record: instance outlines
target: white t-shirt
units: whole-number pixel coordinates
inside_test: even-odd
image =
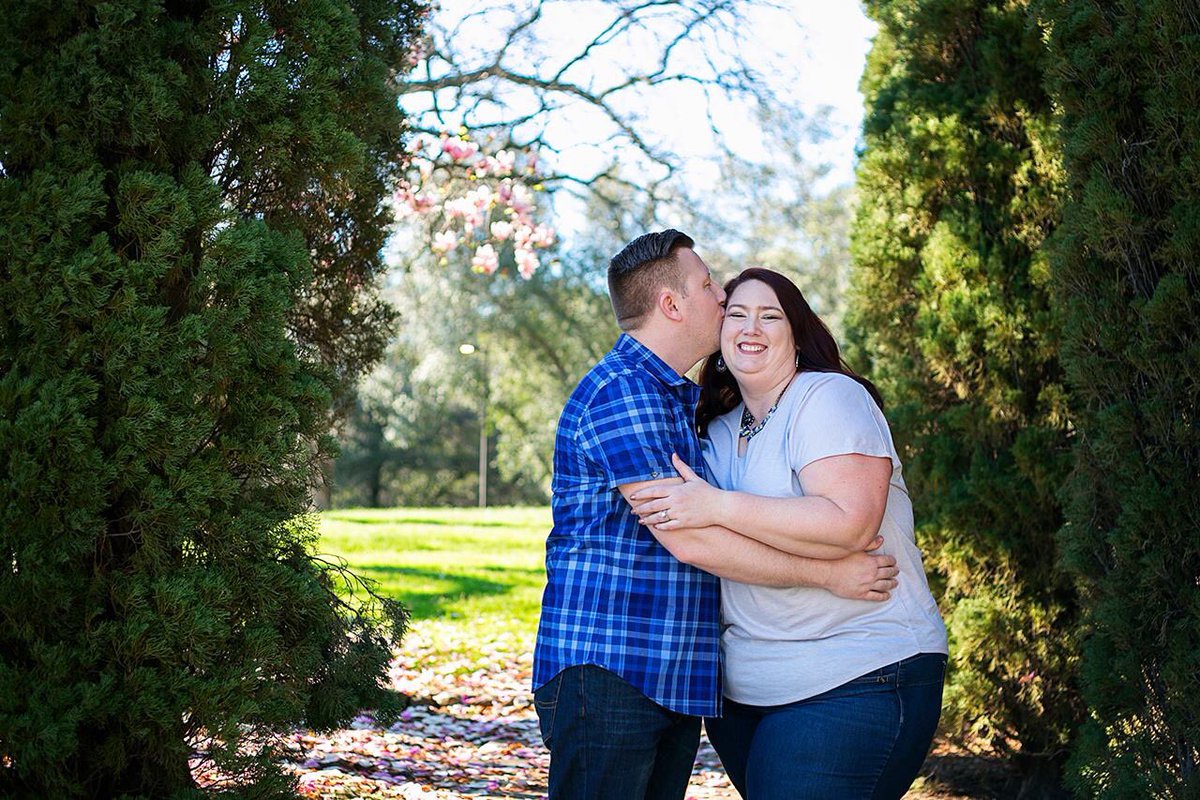
[[[779,705],[817,695],[871,671],[919,653],[948,653],[945,629],[929,587],[915,542],[912,508],[887,422],[864,387],[849,377],[835,373],[804,372],[797,375],[780,400],[775,414],[749,442],[744,457],[737,454],[742,405],[711,421],[702,448],[712,480],[722,488],[769,496],[803,496],[797,473],[811,462],[835,455],[860,454],[890,458],[893,466],[881,532],[885,544],[876,552],[895,556],[900,574],[891,598],[883,603],[840,598],[821,588],[771,588],[722,579],[723,644],[726,697],[752,705]]]

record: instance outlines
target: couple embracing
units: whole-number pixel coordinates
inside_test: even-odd
[[[684,797],[698,744],[701,719],[736,789],[748,800],[899,798],[912,782],[929,748],[939,717],[947,649],[945,633],[914,542],[912,510],[877,389],[844,365],[833,338],[790,280],[770,270],[751,268],[720,287],[686,235],[671,229],[638,237],[611,260],[608,277],[612,306],[622,333],[612,350],[585,376],[565,406],[556,435],[552,502],[554,525],[547,541],[547,580],[535,653],[533,684],[542,738],[551,752],[550,799],[679,800]],[[698,386],[682,376],[703,358]]]

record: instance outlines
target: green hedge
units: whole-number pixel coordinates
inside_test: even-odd
[[[1064,520],[1057,493],[1070,468],[1070,431],[1042,243],[1058,222],[1063,181],[1049,97],[1044,88],[1045,50],[1025,3],[972,0],[894,0],[867,2],[868,13],[880,24],[862,84],[867,104],[863,153],[858,171],[858,209],[853,232],[852,294],[848,319],[851,363],[865,368],[884,394],[916,509],[919,537],[951,637],[951,664],[942,729],[953,738],[1010,756],[1022,771],[1025,794],[1044,797],[1059,792],[1068,742],[1083,712],[1076,688],[1078,600],[1072,582],[1058,569],[1055,534]]]
[[[1103,3],[1071,0],[1041,5],[1055,63],[1052,87],[1062,110],[1062,129],[1070,197],[1053,243],[1051,264],[1076,436],[1074,471],[1063,492],[1068,516],[1059,538],[1085,601],[1082,687],[1091,714],[1072,755],[1072,774],[1080,797],[1200,797],[1200,432],[1196,429],[1200,403],[1200,12],[1192,2]]]
[[[331,398],[383,337],[384,313],[358,320],[352,336],[337,330],[355,321],[340,306],[371,309],[388,176],[399,168],[401,124],[391,75],[405,61],[418,14],[410,2],[206,3],[123,0],[105,3],[24,1],[0,4],[0,410],[0,795],[17,797],[184,797],[195,793],[188,760],[197,746],[250,797],[289,796],[292,784],[261,747],[294,722],[331,726],[366,706],[395,705],[382,685],[391,643],[403,627],[403,610],[390,605],[371,617],[342,605],[334,591],[342,575],[311,556],[316,526],[303,516],[316,460],[328,455]],[[351,289],[324,292],[331,281]]]

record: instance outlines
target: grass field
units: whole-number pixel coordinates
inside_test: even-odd
[[[411,610],[415,622],[435,621],[465,633],[507,633],[531,640],[536,627],[544,576],[544,543],[551,524],[549,507],[478,509],[440,508],[360,509],[329,511],[322,513],[322,551],[344,557],[358,574],[376,581],[384,593],[403,602]]]

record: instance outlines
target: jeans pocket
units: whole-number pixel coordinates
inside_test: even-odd
[[[550,748],[553,736],[554,723],[556,718],[559,693],[562,682],[562,675],[561,673],[534,691],[534,703],[539,723],[539,733],[545,747]]]

